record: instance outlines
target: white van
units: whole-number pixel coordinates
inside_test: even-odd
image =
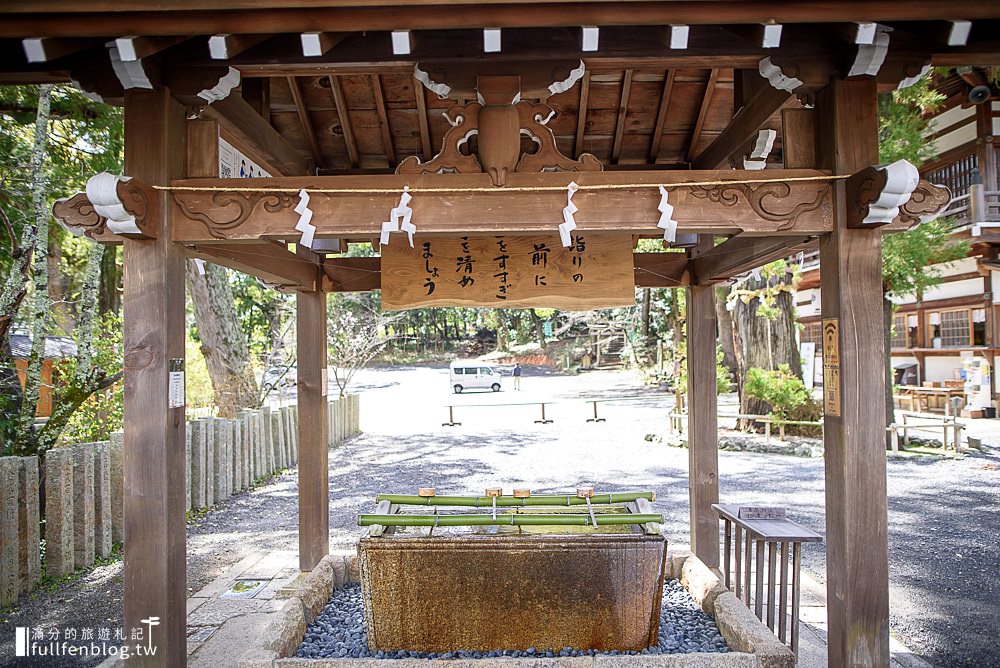
[[[456,394],[468,389],[492,389],[495,393],[502,390],[502,376],[500,372],[477,360],[455,360],[450,365],[450,381],[453,390]]]

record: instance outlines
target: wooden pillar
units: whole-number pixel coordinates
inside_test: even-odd
[[[124,241],[124,302],[125,418],[124,441],[124,623],[126,635],[134,628],[143,630],[143,650],[151,632],[155,656],[144,656],[131,647],[130,665],[182,667],[186,662],[186,538],[185,529],[186,478],[185,407],[171,408],[167,402],[170,365],[183,365],[185,355],[184,336],[184,249],[170,241],[171,231],[167,193],[161,193],[158,239]],[[184,108],[170,97],[169,89],[126,93],[124,117],[125,143],[125,173],[150,184],[167,184],[184,173]],[[158,618],[158,625],[151,625],[150,618]]]
[[[824,362],[824,427],[827,548],[828,662],[830,666],[889,666],[887,506],[885,434],[885,362],[882,323],[881,233],[877,230],[847,229],[843,181],[836,185],[834,232],[820,242]],[[851,174],[878,162],[876,81],[868,77],[854,81],[835,80],[817,96],[819,166],[838,174]],[[827,342],[829,335],[836,341],[837,352]]]
[[[301,571],[310,571],[329,551],[328,419],[326,382],[327,350],[326,294],[318,291],[305,291],[296,293],[298,397],[299,416],[298,425],[299,457],[299,561]]]
[[[687,375],[690,527],[692,552],[709,567],[719,567],[719,520],[711,506],[719,501],[718,478],[718,438],[716,354],[717,330],[716,299],[714,286],[691,286],[687,291]],[[692,258],[714,247],[712,236],[702,238],[698,246],[689,252]]]

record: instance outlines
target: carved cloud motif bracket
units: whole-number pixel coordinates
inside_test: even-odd
[[[509,174],[516,172],[603,171],[603,165],[592,154],[583,154],[577,161],[563,154],[557,148],[554,135],[547,123],[555,113],[548,105],[520,100],[520,77],[480,77],[478,85],[479,102],[451,108],[445,115],[452,126],[444,138],[441,151],[430,161],[423,163],[414,155],[403,160],[396,169],[396,174],[461,173],[488,173],[495,186],[505,186]],[[521,152],[521,134],[531,137],[539,148],[533,152]],[[462,149],[471,137],[478,135],[478,154],[463,153]]]
[[[86,191],[69,198],[58,200],[53,207],[53,215],[68,231],[76,236],[86,235],[90,239],[103,243],[116,243],[125,238],[140,239],[156,239],[158,234],[156,210],[158,206],[159,197],[153,189],[135,179],[101,172],[88,180]]]
[[[815,198],[809,201],[801,202],[786,210],[774,206],[790,195],[792,191],[791,185],[783,181],[759,184],[736,183],[707,186],[694,186],[688,187],[694,197],[711,201],[727,207],[735,206],[740,203],[741,196],[754,212],[763,219],[779,224],[777,230],[793,228],[800,217],[815,211],[823,205],[829,190],[825,188],[819,190]]]
[[[946,187],[933,185],[920,179],[916,167],[903,159],[890,165],[869,167],[850,177],[846,183],[847,211],[848,215],[847,226],[853,228],[875,228],[898,221],[901,226],[910,227],[923,221],[932,219],[950,202],[950,192]]]

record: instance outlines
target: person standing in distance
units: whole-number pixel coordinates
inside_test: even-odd
[[[514,390],[519,390],[521,389],[520,385],[522,372],[520,365],[516,363],[513,369],[512,373],[514,381]]]

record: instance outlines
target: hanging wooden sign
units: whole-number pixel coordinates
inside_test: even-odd
[[[431,306],[497,307],[546,307],[575,310],[629,306],[635,303],[631,236],[591,234],[572,236],[572,247],[562,247],[558,234],[539,236],[420,237],[418,233],[411,249],[402,234],[381,248],[382,307],[388,311]]]
[[[823,358],[823,375],[824,415],[839,417],[841,412],[840,364],[839,355],[839,321],[835,319],[823,319],[822,324]]]

